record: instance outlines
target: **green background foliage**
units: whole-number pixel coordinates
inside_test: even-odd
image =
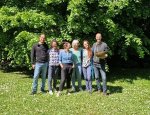
[[[95,35],[97,32],[101,32],[105,41],[106,41],[110,48],[110,52],[109,53],[110,57],[117,56],[126,60],[128,60],[131,55],[139,58],[143,58],[150,55],[150,32],[149,34],[150,26],[150,12],[149,8],[150,2],[149,0],[1,0],[0,3],[0,62],[13,67],[19,66],[20,67],[30,67],[30,51],[33,44],[38,41],[39,33],[46,33],[48,43],[55,38],[60,42],[64,39],[72,40],[73,39],[81,39],[79,40],[87,39],[91,42],[91,46],[94,41]]]

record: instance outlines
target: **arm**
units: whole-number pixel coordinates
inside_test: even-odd
[[[102,56],[99,58],[104,59],[108,57],[108,53],[107,55],[109,48],[107,45],[108,44],[105,44],[104,51],[103,53],[102,51]]]
[[[62,61],[62,52],[59,52],[59,63],[61,67],[62,68],[63,68]]]
[[[35,67],[35,55],[36,51],[35,50],[35,46],[33,46],[31,52],[31,62],[33,70]]]
[[[73,62],[72,68],[74,68],[75,64],[74,60],[73,59],[73,53],[71,51],[72,57],[71,58]]]

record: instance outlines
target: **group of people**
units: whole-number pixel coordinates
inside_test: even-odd
[[[69,88],[73,89],[70,91],[76,92],[77,90],[75,84],[75,82],[77,77],[78,85],[78,89],[79,91],[83,91],[82,86],[82,74],[83,74],[86,85],[86,90],[90,93],[92,93],[92,70],[94,70],[94,73],[97,86],[97,91],[100,92],[102,91],[104,95],[107,95],[106,75],[105,68],[105,58],[107,58],[108,47],[106,43],[102,41],[102,37],[101,33],[97,33],[96,36],[96,41],[91,48],[88,40],[84,40],[83,43],[83,49],[80,45],[78,40],[73,40],[71,45],[69,41],[63,41],[63,48],[61,49],[58,48],[58,44],[56,40],[52,40],[49,49],[47,44],[46,43],[46,39],[45,34],[41,34],[39,38],[39,42],[38,43],[33,45],[31,52],[31,59],[32,67],[34,70],[34,72],[32,90],[31,94],[33,95],[37,93],[38,79],[40,72],[41,74],[42,79],[41,88],[41,92],[45,92],[45,84],[47,72],[47,67],[48,69],[48,84],[49,94],[52,95],[55,91],[57,96],[60,96],[62,91],[63,91],[65,83],[66,81],[67,93],[69,96],[70,92]],[[61,78],[58,91],[56,87],[57,83],[57,79],[59,75],[60,71],[61,68]],[[101,89],[100,80],[100,75],[102,78],[103,86]],[[53,80],[53,85],[52,83]]]

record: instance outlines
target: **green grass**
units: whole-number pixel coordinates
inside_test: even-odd
[[[84,91],[82,92],[74,93],[69,96],[65,94],[65,90],[62,96],[56,98],[56,95],[50,96],[48,93],[44,94],[39,93],[33,96],[29,95],[31,91],[32,79],[30,76],[15,72],[8,73],[4,73],[0,70],[0,114],[5,115],[5,114],[12,115],[20,114],[21,115],[25,114],[28,115],[35,115],[39,114],[46,115],[72,115],[76,114],[91,115],[129,115],[133,114],[140,115],[150,115],[150,73],[149,69],[142,70],[138,69],[126,70],[126,69],[115,70],[109,73],[107,77],[108,79],[108,92],[111,94],[108,96],[104,96],[95,92],[91,95]],[[40,78],[39,83],[38,89],[40,89]],[[93,81],[93,85],[95,86],[95,81]],[[85,84],[84,82],[83,80],[83,84]],[[47,87],[46,85],[46,89],[48,89]]]

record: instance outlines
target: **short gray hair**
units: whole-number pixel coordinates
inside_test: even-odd
[[[79,41],[77,40],[73,40],[72,42],[72,46],[74,49],[75,44],[79,44]]]

